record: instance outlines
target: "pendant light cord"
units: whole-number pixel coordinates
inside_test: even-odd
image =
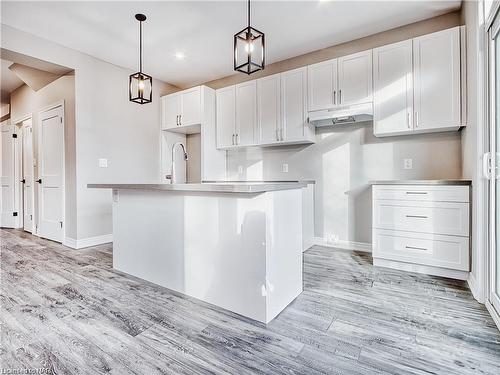
[[[140,61],[139,63],[140,67],[139,72],[142,73],[142,21],[138,21],[140,22],[140,51],[139,55],[140,57]]]
[[[251,24],[250,19],[250,0],[248,0],[248,26],[249,28]]]

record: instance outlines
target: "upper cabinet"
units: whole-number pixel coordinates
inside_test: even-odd
[[[281,125],[281,83],[280,74],[275,74],[257,80],[257,130],[259,143],[267,144],[279,141]]]
[[[370,50],[311,65],[307,66],[308,80],[308,111],[326,110],[342,105],[349,105],[367,103],[372,101],[372,51]]]
[[[199,127],[202,121],[201,110],[202,112],[201,86],[163,96],[161,99],[162,117],[162,129],[184,133],[195,133],[200,131]]]
[[[252,80],[235,86],[236,94],[236,116],[235,139],[235,145],[240,146],[246,146],[253,145],[257,142],[255,141],[257,110],[257,88],[256,81]]]
[[[456,27],[410,40],[378,48],[373,51],[374,59],[373,67],[374,75],[374,135],[379,136],[387,136],[405,134],[457,130],[464,125],[461,113],[461,58],[460,27]]]
[[[236,130],[235,131],[236,116],[236,91],[235,86],[229,86],[216,91],[216,120],[217,148],[227,148],[235,146],[235,136]]]
[[[376,136],[381,135],[389,135],[404,134],[412,131],[413,95],[412,52],[412,40],[405,41],[377,48],[373,50],[374,107],[374,133]]]

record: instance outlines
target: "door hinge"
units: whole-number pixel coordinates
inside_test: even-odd
[[[18,212],[13,212],[13,216],[16,217],[14,216],[18,216]]]
[[[17,138],[17,134],[13,133],[12,136],[12,138]]]

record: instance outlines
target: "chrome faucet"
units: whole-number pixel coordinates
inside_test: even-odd
[[[171,152],[171,174],[166,176],[167,179],[170,179],[172,184],[177,183],[177,174],[175,170],[175,160],[174,155],[175,157],[175,150],[176,146],[180,145],[182,147],[184,160],[187,161],[188,159],[188,155],[186,151],[186,149],[183,143],[181,142],[177,142],[173,144]]]

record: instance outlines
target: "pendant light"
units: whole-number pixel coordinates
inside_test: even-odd
[[[263,33],[251,26],[250,19],[251,8],[250,7],[250,0],[248,0],[248,26],[236,34],[234,36],[234,70],[244,73],[249,75],[257,71],[265,69],[265,37]]]
[[[136,14],[135,17],[139,22],[139,72],[130,75],[129,80],[129,100],[136,103],[141,104],[152,103],[152,77],[142,72],[142,22],[146,21],[146,16],[142,14]]]

